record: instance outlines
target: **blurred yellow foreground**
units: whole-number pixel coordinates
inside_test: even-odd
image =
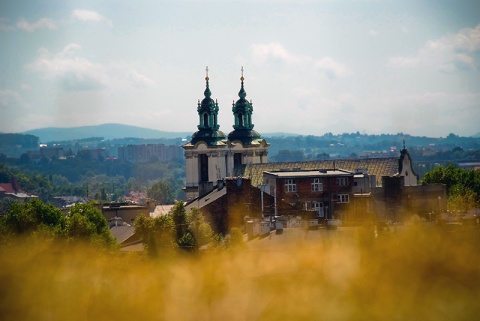
[[[381,232],[368,228],[340,228],[336,230],[317,230],[285,229],[282,235],[272,234],[264,238],[251,240],[237,247],[219,251],[205,251],[201,253],[176,253],[153,260],[142,255],[109,253],[85,246],[64,246],[47,241],[0,248],[0,320],[475,320],[480,316],[480,230],[475,227],[444,228],[433,226],[412,226]]]

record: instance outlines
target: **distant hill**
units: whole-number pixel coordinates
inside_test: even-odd
[[[475,138],[480,138],[480,132],[479,132],[474,135],[471,136]]]
[[[183,132],[167,132],[151,129],[121,124],[115,124],[112,123],[108,124],[65,128],[53,127],[30,130],[23,133],[26,134],[30,134],[39,137],[39,142],[44,143],[54,141],[60,141],[75,140],[93,137],[102,137],[106,140],[117,139],[129,137],[148,139],[154,139],[165,138],[169,139],[176,138],[182,138],[190,135],[193,133]]]

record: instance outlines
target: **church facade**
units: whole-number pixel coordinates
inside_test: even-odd
[[[269,145],[254,128],[252,120],[253,106],[252,102],[247,100],[244,85],[243,69],[242,67],[241,86],[238,94],[239,99],[232,104],[233,120],[233,130],[227,136],[219,129],[218,116],[219,106],[217,101],[212,100],[207,67],[206,85],[203,101],[199,100],[197,105],[198,121],[197,131],[191,136],[191,140],[181,147],[185,150],[186,168],[186,183],[185,190],[187,202],[210,192],[227,178],[233,176],[234,168],[241,165],[268,163],[268,149]]]

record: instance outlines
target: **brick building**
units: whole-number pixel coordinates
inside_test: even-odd
[[[265,192],[274,197],[277,202],[284,202],[290,204],[299,215],[301,211],[307,211],[311,212],[313,217],[330,219],[339,218],[343,218],[345,213],[353,199],[354,173],[340,169],[324,169],[304,171],[300,170],[263,172],[263,183],[260,188],[264,188]],[[292,214],[296,213],[280,213],[277,208],[277,215]]]

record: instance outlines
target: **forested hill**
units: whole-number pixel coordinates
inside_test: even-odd
[[[53,127],[37,129],[24,132],[24,134],[30,134],[39,137],[40,143],[63,140],[61,141],[76,140],[93,137],[102,137],[106,140],[116,139],[130,137],[146,139],[171,138],[183,138],[192,133],[184,132],[168,132],[140,127],[114,123],[98,125],[65,128]]]

